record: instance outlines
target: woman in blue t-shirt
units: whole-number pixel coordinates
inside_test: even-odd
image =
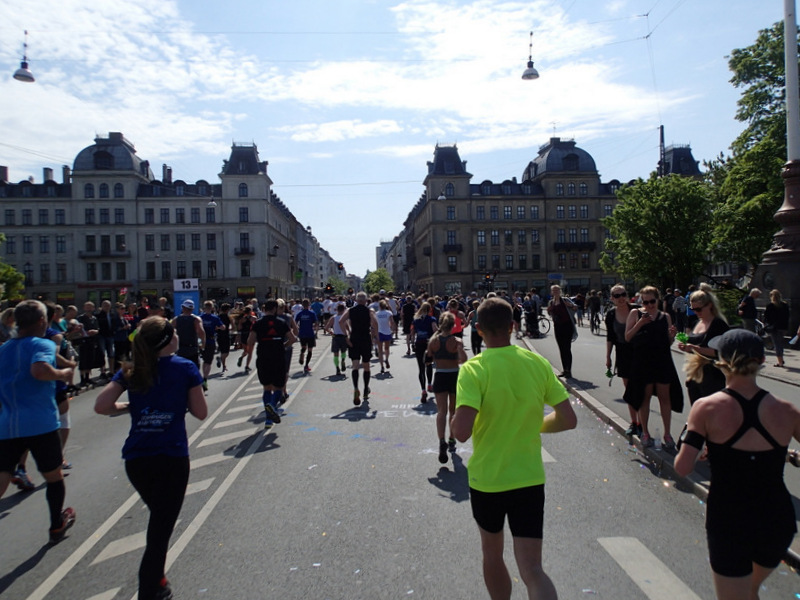
[[[125,364],[101,392],[95,403],[95,412],[110,415],[128,411],[131,415],[131,429],[122,450],[127,476],[150,510],[146,547],[139,571],[139,600],[169,600],[172,594],[164,572],[169,541],[182,506],[189,475],[189,457],[185,418],[186,411],[202,421],[207,415],[207,407],[202,387],[203,379],[198,369],[191,361],[174,355],[179,342],[173,326],[162,317],[154,316],[143,320],[133,341],[133,362]],[[127,389],[129,402],[117,402]]]
[[[437,329],[437,322],[436,318],[432,316],[432,305],[427,301],[422,303],[419,309],[415,315],[411,327],[411,332],[414,338],[413,346],[418,366],[419,373],[418,374],[421,387],[421,403],[427,402],[427,392],[433,392],[432,382],[433,378],[433,366],[432,359],[426,357],[426,353],[429,341]],[[426,379],[428,384],[426,392]]]

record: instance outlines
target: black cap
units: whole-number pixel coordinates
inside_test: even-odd
[[[749,358],[760,359],[764,357],[764,344],[761,338],[754,333],[748,330],[738,328],[729,330],[722,335],[713,338],[708,342],[708,346],[713,349],[718,351],[720,358],[729,361],[735,353],[739,356],[745,356]]]

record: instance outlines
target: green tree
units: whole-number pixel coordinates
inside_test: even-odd
[[[379,290],[394,291],[394,283],[386,268],[380,268],[367,274],[363,281],[363,286],[366,292],[370,294],[377,293]]]
[[[653,174],[647,181],[640,179],[632,185],[622,187],[618,193],[619,202],[612,215],[603,219],[604,225],[609,229],[610,235],[600,259],[601,267],[606,271],[616,271],[627,279],[634,279],[664,288],[689,283],[701,273],[707,261],[707,249],[710,232],[711,204],[709,186],[704,182],[676,175],[658,178]]]
[[[708,180],[712,183],[716,207],[712,222],[713,226],[710,250],[713,258],[719,261],[734,261],[747,264],[752,268],[760,262],[762,254],[769,249],[778,226],[772,217],[783,201],[784,189],[781,177],[781,169],[786,160],[785,115],[785,62],[783,46],[783,23],[777,23],[770,28],[760,31],[755,43],[747,48],[733,50],[728,60],[733,76],[730,81],[735,87],[743,89],[735,117],[747,125],[731,145],[732,156],[720,157],[706,164],[708,171]]]
[[[340,295],[344,294],[347,287],[346,282],[336,276],[331,276],[328,281],[328,282],[333,288],[335,294]]]
[[[0,259],[0,301],[12,299],[16,299],[24,297],[24,275]],[[0,232],[0,245],[5,241],[5,235]]]

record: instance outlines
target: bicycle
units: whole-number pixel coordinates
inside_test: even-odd
[[[590,327],[591,333],[597,335],[601,335],[600,326],[600,317],[599,312],[596,311],[591,313],[590,320]]]
[[[550,332],[551,324],[549,318],[543,315],[536,315],[530,312],[525,312],[525,321],[526,325],[524,333],[530,337],[536,337],[536,330],[531,325],[532,319],[535,319],[538,324],[538,338],[546,335]]]

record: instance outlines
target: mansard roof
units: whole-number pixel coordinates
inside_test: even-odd
[[[570,172],[597,175],[596,163],[589,153],[582,149],[577,147],[574,140],[563,140],[557,137],[551,137],[549,142],[541,146],[538,151],[538,156],[530,162],[522,178],[527,179],[534,179],[547,174]]]
[[[125,138],[121,132],[110,132],[106,138],[99,135],[94,139],[95,143],[79,152],[74,161],[73,172],[80,173],[80,172],[101,170],[132,171],[152,180],[153,174],[149,167],[149,162],[141,160],[137,155],[133,144]]]
[[[674,174],[690,177],[696,177],[702,175],[697,162],[694,159],[689,145],[674,145],[666,148],[665,153],[663,175]]]
[[[473,177],[466,169],[466,161],[461,160],[456,145],[450,146],[439,146],[437,143],[434,153],[434,160],[427,163],[428,167],[428,176],[460,176]]]
[[[268,161],[260,161],[257,147],[255,143],[249,144],[242,144],[232,143],[230,158],[224,161],[222,175],[256,175],[266,173]]]

